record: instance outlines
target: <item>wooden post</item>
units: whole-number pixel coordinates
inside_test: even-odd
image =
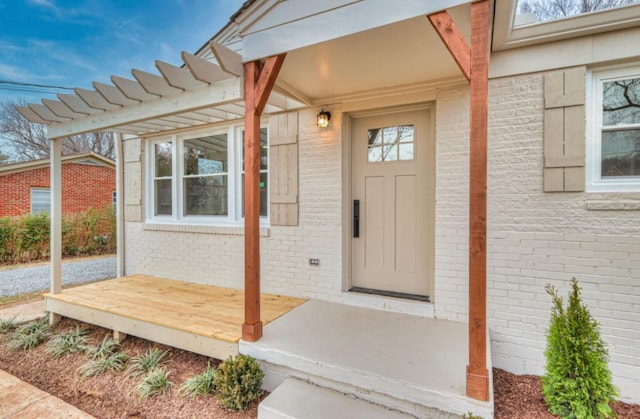
[[[471,69],[470,92],[471,109],[470,122],[470,196],[469,219],[469,363],[467,367],[466,390],[467,396],[481,400],[489,400],[489,383],[486,362],[487,331],[486,316],[486,257],[487,143],[488,74],[489,50],[489,1],[485,0],[471,5]]]
[[[258,60],[244,64],[245,78],[245,195],[244,203],[245,211],[245,321],[242,327],[242,338],[247,341],[257,341],[262,335],[262,323],[260,317],[260,245],[259,241],[260,191],[259,185],[260,177],[260,118],[285,58],[285,54],[267,58],[263,67]]]
[[[470,82],[470,160],[469,223],[469,361],[467,368],[466,385],[466,395],[479,400],[489,400],[489,383],[486,362],[487,331],[486,314],[486,201],[487,179],[487,118],[488,96],[489,32],[489,0],[484,0],[471,4],[471,45],[469,46],[446,11],[427,16],[431,23],[447,47],[465,76]]]

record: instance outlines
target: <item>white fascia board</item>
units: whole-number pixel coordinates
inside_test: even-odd
[[[422,15],[427,15],[464,4],[471,3],[471,0],[404,0],[391,3],[387,0],[364,0],[346,4],[345,6],[326,10],[320,13],[296,19],[296,16],[291,16],[290,21],[253,32],[251,26],[240,34],[243,40],[242,55],[245,62],[251,61],[283,53],[304,47],[401,21]],[[269,12],[278,13],[280,8],[284,8],[288,2],[281,2]]]
[[[244,79],[239,77],[225,80],[193,90],[184,92],[170,97],[154,99],[118,109],[93,114],[86,117],[48,126],[48,138],[60,138],[88,132],[105,130],[161,117],[239,101],[244,99]]]

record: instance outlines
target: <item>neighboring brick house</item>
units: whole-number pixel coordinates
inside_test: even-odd
[[[65,214],[81,212],[90,208],[101,208],[113,202],[115,187],[115,162],[109,159],[93,153],[78,154],[62,157],[62,207]],[[17,216],[32,213],[49,212],[50,170],[49,159],[44,159],[12,164],[0,165],[0,217]]]

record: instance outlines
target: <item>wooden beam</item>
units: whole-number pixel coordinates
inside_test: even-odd
[[[427,16],[429,20],[436,31],[449,50],[452,56],[468,81],[471,77],[470,48],[466,41],[458,29],[447,11],[444,11]]]
[[[489,36],[489,0],[485,0],[471,4],[470,93],[470,196],[469,219],[469,365],[467,366],[466,391],[467,396],[480,400],[489,400],[489,382],[486,361],[487,351],[486,292],[486,228],[487,210],[486,206],[487,196],[487,130],[488,96]]]
[[[267,58],[263,67],[258,60],[244,64],[245,88],[245,203],[245,319],[242,328],[242,338],[247,341],[256,341],[262,337],[262,322],[260,316],[260,241],[259,229],[260,213],[260,117],[284,60],[285,54]]]

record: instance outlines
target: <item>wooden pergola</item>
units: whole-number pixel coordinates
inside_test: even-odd
[[[58,95],[59,101],[47,100],[18,109],[29,121],[48,124],[51,143],[51,190],[52,194],[51,227],[51,294],[61,293],[61,138],[100,129],[137,136],[178,130],[212,123],[244,119],[245,129],[245,319],[242,329],[243,340],[256,341],[262,336],[262,322],[260,318],[260,244],[259,239],[260,119],[263,113],[281,112],[306,106],[294,96],[276,85],[277,78],[285,58],[285,53],[243,63],[240,55],[214,42],[210,47],[219,65],[187,53],[181,53],[185,67],[177,67],[161,62],[156,62],[160,75],[133,70],[134,80],[112,76],[113,85],[94,83],[94,90],[76,89],[76,95]],[[486,364],[487,347],[486,300],[486,199],[487,177],[487,106],[490,16],[488,0],[483,0],[471,4],[471,44],[466,41],[446,11],[428,15],[428,19],[438,33],[470,84],[471,92],[470,121],[469,294],[469,363],[467,367],[467,395],[478,400],[489,400],[489,382]]]

